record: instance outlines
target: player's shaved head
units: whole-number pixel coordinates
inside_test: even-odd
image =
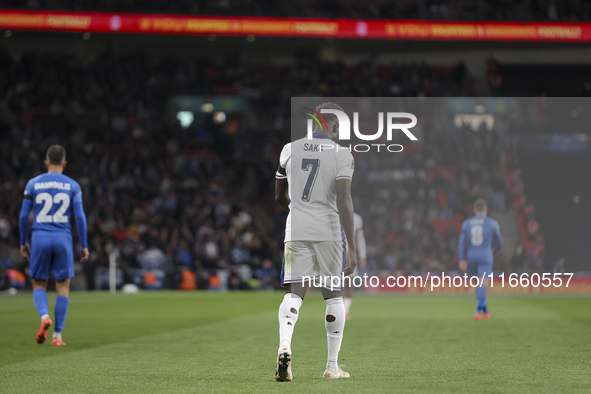
[[[322,114],[321,110],[324,109],[335,109],[344,112],[344,110],[338,104],[330,102],[326,102],[321,104],[316,107],[316,111],[321,113],[324,118],[327,122],[331,121],[336,122],[338,122],[338,119],[336,115],[327,113]]]
[[[48,148],[46,156],[47,161],[52,165],[61,165],[65,159],[66,155],[66,152],[64,148],[60,145],[53,145]]]
[[[487,209],[487,204],[485,200],[481,198],[479,199],[477,199],[474,203],[474,211],[477,213],[486,213],[488,208]]]

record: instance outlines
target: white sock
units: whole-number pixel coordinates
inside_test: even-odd
[[[42,322],[48,317],[50,316],[47,314],[43,314],[45,315],[41,316],[41,322]]]
[[[62,339],[62,334],[60,333],[55,333],[54,331],[53,336],[53,338]]]
[[[344,298],[344,302],[345,310],[346,314],[349,314],[349,312],[352,302],[352,297],[346,297]]]
[[[295,325],[298,319],[300,309],[304,301],[297,295],[292,293],[289,293],[284,296],[282,303],[280,304],[278,316],[280,341],[279,351],[286,348],[291,354],[291,342]]]
[[[327,332],[327,340],[328,350],[327,367],[330,366],[336,371],[338,370],[338,357],[341,346],[343,335],[343,331],[345,326],[346,314],[342,296],[325,300],[326,307],[325,320],[325,325]]]

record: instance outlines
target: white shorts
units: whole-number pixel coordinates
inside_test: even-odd
[[[340,277],[345,264],[345,259],[346,251],[343,241],[291,241],[285,243],[284,256],[281,277],[282,285],[293,283],[300,283],[304,280],[311,278],[317,279],[321,277]]]

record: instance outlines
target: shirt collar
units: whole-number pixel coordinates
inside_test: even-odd
[[[330,139],[330,137],[324,134],[317,133],[313,133],[313,138],[324,139]]]

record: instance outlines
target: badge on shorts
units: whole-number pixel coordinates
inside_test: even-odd
[[[355,161],[353,160],[352,159],[351,168],[352,169],[354,169],[355,165]]]

